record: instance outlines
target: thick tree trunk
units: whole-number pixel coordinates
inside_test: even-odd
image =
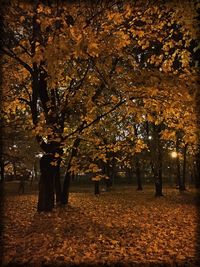
[[[162,177],[158,175],[156,178],[155,183],[155,196],[163,196],[162,189]]]
[[[58,207],[61,203],[62,193],[61,187],[60,176],[60,163],[57,167],[55,178],[55,184],[56,200],[56,204]]]
[[[5,172],[4,174],[5,168],[4,170],[5,164],[4,166],[5,161],[4,163],[3,148],[3,140],[4,134],[3,127],[3,123],[0,117],[0,183],[3,183],[4,181],[5,176],[4,178],[4,176]],[[1,89],[0,96],[0,101],[2,96],[2,94],[1,96],[2,91]],[[1,108],[2,108],[2,104],[0,107],[0,112],[2,111]]]
[[[99,181],[94,181],[94,193],[96,196],[100,195]]]
[[[110,191],[112,186],[112,182],[110,176],[107,180],[106,178],[106,191]]]
[[[1,160],[0,167],[1,169],[0,174],[1,178],[0,179],[0,183],[3,183],[5,179],[5,175],[4,162],[2,158]]]
[[[137,191],[142,191],[143,189],[142,185],[141,174],[140,163],[138,158],[136,155],[136,160],[135,162],[136,166],[135,164],[136,169],[136,173],[137,183]]]
[[[71,179],[71,175],[69,171],[67,171],[65,175],[63,186],[63,188],[61,198],[61,204],[63,205],[67,205],[69,201],[69,191]]]
[[[54,184],[56,173],[56,167],[51,164],[54,158],[53,155],[49,154],[44,154],[40,160],[40,169],[41,173],[39,185],[39,189],[38,206],[38,211],[40,212],[44,211],[47,212],[52,211],[52,210],[54,207]]]

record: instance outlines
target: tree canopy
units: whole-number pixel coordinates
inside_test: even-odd
[[[177,139],[181,139],[179,146],[188,145],[188,153],[197,154],[199,149],[198,108],[199,95],[198,86],[198,59],[199,47],[196,23],[200,4],[185,1],[187,9],[177,1],[176,5],[169,1],[158,1],[156,5],[149,1],[128,1],[124,3],[120,1],[69,2],[61,1],[37,1],[31,2],[9,1],[4,6],[1,41],[2,69],[3,76],[2,87],[3,102],[2,119],[8,122],[13,119],[19,118],[21,127],[32,131],[44,152],[53,154],[48,167],[61,165],[61,158],[66,168],[66,174],[76,171],[84,171],[96,173],[96,180],[107,175],[101,171],[101,164],[109,161],[113,158],[117,158],[129,165],[130,155],[138,154],[143,150],[154,152],[151,156],[152,168],[155,172],[155,177],[159,176],[157,163],[161,152],[158,148],[161,146],[176,147]],[[149,135],[153,136],[154,143],[153,147],[148,139]]]

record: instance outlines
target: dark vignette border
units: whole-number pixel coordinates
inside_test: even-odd
[[[146,267],[163,266],[167,267],[173,265],[158,263],[149,263],[120,262],[106,263],[86,264],[88,263],[78,265],[76,264],[58,264],[54,265],[50,264],[45,264],[41,262],[40,266],[44,266],[48,267],[52,266],[65,267],[63,266],[77,267],[81,266],[84,267],[88,266],[91,267],[95,266],[100,267],[100,266],[107,267]],[[0,181],[0,266],[4,266],[2,262],[4,243],[3,245],[3,241],[4,217],[4,186],[2,181]],[[1,60],[2,54],[0,51],[0,165],[3,161],[3,136],[4,134],[2,120],[1,116],[3,96],[2,89],[2,64]],[[198,216],[198,221],[196,235],[196,261],[194,266],[200,266],[200,189],[196,196],[196,201]],[[9,0],[0,0],[0,34],[2,34],[1,30],[3,17],[4,17],[3,8],[7,3],[8,5]],[[198,112],[198,123],[200,129],[200,85],[196,94],[196,100]],[[22,266],[27,267],[29,266],[34,267],[36,264],[25,263],[27,264],[14,263],[10,263],[6,266],[14,267]],[[189,267],[190,265],[186,262],[184,264],[180,264],[174,263],[176,264],[172,266],[182,266]],[[198,11],[199,31],[200,29],[200,8]],[[97,0],[81,0],[90,3]],[[77,0],[64,0],[67,2],[74,2]],[[47,0],[48,3],[55,1],[60,1],[58,0]],[[22,2],[30,1],[32,0],[18,0]],[[151,2],[156,5],[157,0],[155,0]],[[168,0],[172,2],[176,2],[179,0]],[[199,168],[199,179],[200,177],[200,165]],[[200,151],[198,157],[200,162]],[[200,0],[196,0],[196,2],[200,3]],[[121,0],[123,2],[127,0]],[[192,3],[195,0],[191,0]],[[184,0],[182,2],[184,5]],[[106,0],[104,1],[110,1]],[[199,80],[199,86],[200,82]]]

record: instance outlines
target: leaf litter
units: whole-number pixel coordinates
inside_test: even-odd
[[[37,203],[37,195],[6,196],[4,205],[5,215],[4,213],[3,252],[3,263],[38,264],[59,264],[63,263],[70,264],[93,264],[104,263],[111,264],[116,262],[139,263],[147,264],[152,263],[164,263],[173,265],[186,263],[190,266],[196,266],[197,258],[197,236],[198,214],[196,199],[194,193],[188,192],[183,195],[172,190],[168,190],[166,196],[161,198],[157,198],[153,197],[152,192],[134,192],[133,188],[121,191],[105,192],[98,198],[91,193],[70,193],[70,205],[64,208],[58,208],[49,213],[37,213],[36,209]]]

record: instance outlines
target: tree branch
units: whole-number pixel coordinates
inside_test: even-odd
[[[26,69],[32,74],[33,71],[31,67],[17,56],[13,51],[7,51],[6,49],[2,48],[0,48],[2,51],[3,52],[10,57],[15,59],[16,61]]]

